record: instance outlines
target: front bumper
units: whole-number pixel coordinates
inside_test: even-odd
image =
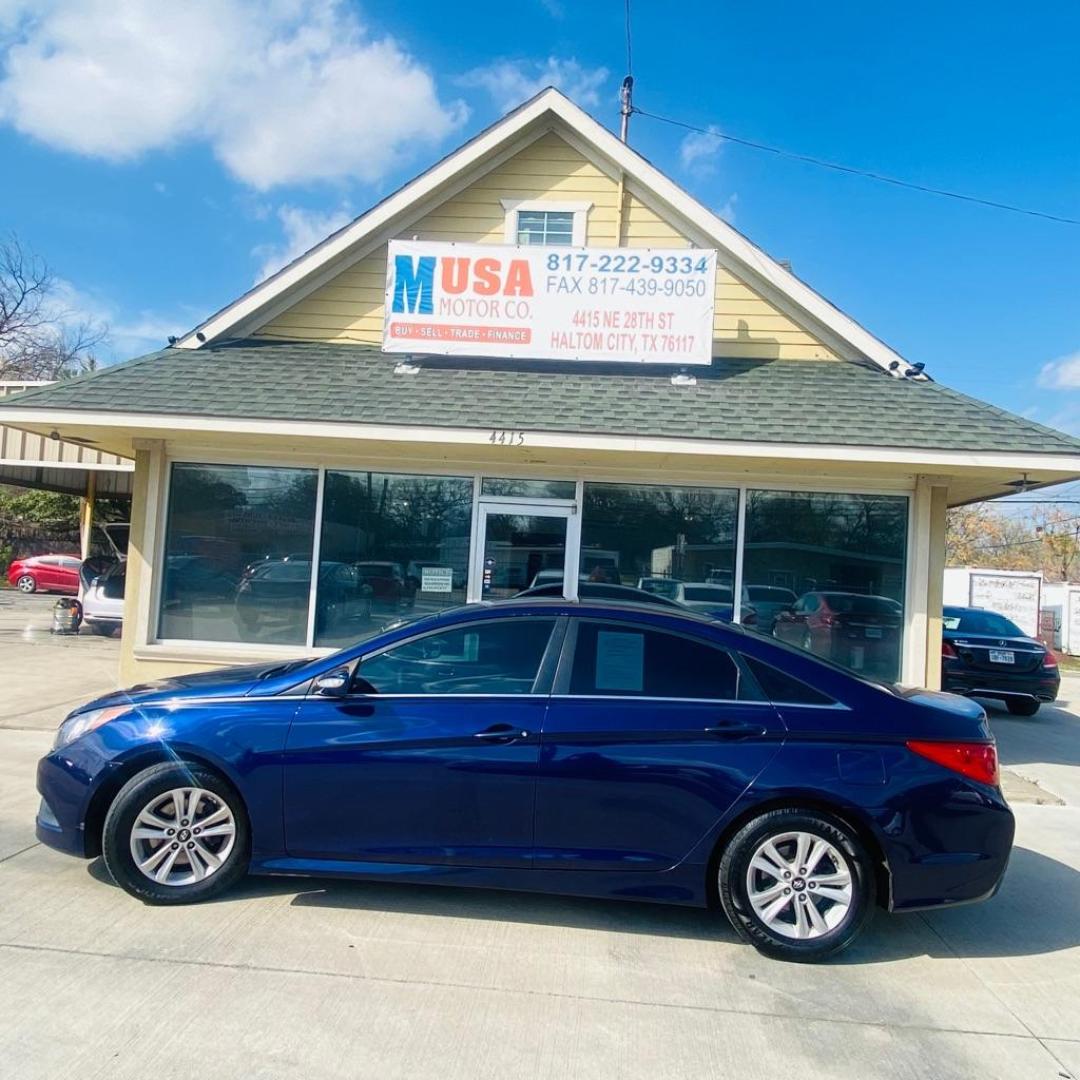
[[[93,798],[110,772],[109,762],[99,753],[97,740],[87,739],[57,751],[52,751],[39,761],[37,772],[37,789],[42,799],[35,823],[35,833],[40,842],[59,851],[82,858],[95,857],[98,853],[98,838],[88,841],[86,823]]]

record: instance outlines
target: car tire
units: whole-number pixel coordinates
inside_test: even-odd
[[[244,804],[235,789],[219,773],[200,765],[170,762],[146,768],[126,783],[111,804],[103,827],[102,850],[105,863],[115,882],[128,893],[148,903],[163,905],[184,904],[207,900],[227,890],[246,874],[250,855],[250,828]]]
[[[113,637],[115,633],[116,629],[112,624],[96,622],[87,622],[86,624],[94,635],[105,637]]]
[[[1014,716],[1029,717],[1033,716],[1038,712],[1041,703],[1037,700],[1013,699],[1008,699],[1005,703],[1009,713]]]
[[[873,912],[876,893],[872,859],[854,831],[842,821],[826,813],[792,807],[769,811],[747,822],[728,842],[719,859],[717,877],[720,901],[737,934],[768,957],[797,962],[816,962],[843,950],[856,938]],[[815,861],[816,865],[807,864],[807,874],[800,875],[799,858]],[[771,865],[777,873],[761,869]]]
[[[16,588],[21,592],[28,594],[36,592],[38,587],[36,581],[32,575],[24,574],[17,579]]]

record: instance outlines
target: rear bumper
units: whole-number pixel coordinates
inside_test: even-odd
[[[1060,676],[1055,672],[1047,676],[1042,668],[1038,672],[1012,675],[995,672],[985,672],[966,669],[952,670],[945,668],[942,673],[942,688],[947,691],[964,695],[1000,698],[1026,698],[1046,702],[1056,701],[1060,686]]]
[[[955,790],[951,799],[932,815],[916,815],[909,824],[912,833],[901,844],[887,844],[891,883],[889,909],[893,911],[913,911],[962,905],[989,899],[998,891],[1008,866],[1015,830],[1014,817],[999,790],[967,784],[967,791]]]

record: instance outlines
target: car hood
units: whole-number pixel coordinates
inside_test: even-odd
[[[141,704],[181,698],[221,698],[245,696],[284,666],[284,661],[255,663],[175,676],[115,691],[86,704],[79,711],[122,704]]]

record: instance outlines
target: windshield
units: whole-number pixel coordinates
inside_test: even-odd
[[[1025,633],[1010,620],[995,612],[977,609],[945,608],[943,615],[943,625],[946,630],[970,634],[1004,637],[1025,637]]]

